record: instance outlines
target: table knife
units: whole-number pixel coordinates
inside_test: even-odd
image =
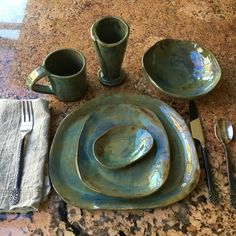
[[[201,149],[206,176],[207,183],[209,191],[209,195],[210,201],[214,204],[216,204],[218,200],[218,197],[213,179],[211,168],[211,164],[210,164],[208,156],[202,127],[201,122],[199,118],[198,113],[195,102],[190,100],[189,105],[190,127],[193,139],[200,143]]]

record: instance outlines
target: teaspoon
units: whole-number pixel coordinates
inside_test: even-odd
[[[233,127],[231,121],[226,119],[220,118],[222,119],[218,119],[215,125],[215,134],[218,140],[223,144],[225,152],[227,168],[229,185],[230,197],[231,205],[236,208],[236,180],[234,180],[234,170],[232,161],[229,153],[228,144],[232,141],[233,137]]]

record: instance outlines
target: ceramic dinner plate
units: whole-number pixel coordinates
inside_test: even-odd
[[[98,97],[88,102],[67,116],[60,125],[55,135],[51,146],[49,158],[49,172],[52,183],[56,191],[67,203],[81,208],[94,209],[135,209],[163,207],[183,199],[195,188],[198,182],[200,173],[199,164],[194,144],[191,135],[185,122],[177,112],[165,103],[157,99],[152,98],[148,96],[122,93],[123,94],[109,94]],[[148,109],[154,112],[163,124],[168,136],[170,147],[170,168],[169,175],[164,185],[156,192],[143,198],[130,199],[111,197],[96,192],[89,189],[81,180],[77,172],[75,157],[77,153],[78,138],[89,115],[100,107],[107,104],[134,104]]]
[[[134,198],[146,196],[154,192],[162,186],[168,176],[170,163],[169,146],[167,135],[160,121],[154,113],[144,108],[129,104],[122,104],[116,105],[111,104],[102,106],[95,112],[90,115],[85,124],[79,139],[77,162],[78,171],[82,181],[91,189],[109,196],[128,198]],[[146,156],[133,164],[121,169],[109,169],[103,166],[95,159],[93,149],[94,144],[97,138],[107,131],[121,125],[134,125],[145,129],[151,134],[154,140],[154,147]],[[118,150],[120,147],[121,143],[117,142],[114,148]]]

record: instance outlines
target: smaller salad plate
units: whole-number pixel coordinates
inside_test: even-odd
[[[103,106],[89,116],[83,128],[78,144],[77,167],[80,178],[90,189],[108,196],[127,198],[136,198],[148,195],[159,189],[164,183],[168,177],[170,161],[168,138],[164,128],[155,114],[147,109],[142,108],[134,105],[127,104],[113,105],[109,105]],[[98,137],[112,129],[117,129],[117,127],[122,125],[125,126],[131,126],[140,127],[146,130],[152,136],[154,141],[153,148],[145,157],[124,168],[113,169],[109,169],[103,166],[95,159],[94,154],[93,147]],[[121,149],[120,144],[122,143],[115,143],[115,140],[111,140],[115,153],[119,153]]]

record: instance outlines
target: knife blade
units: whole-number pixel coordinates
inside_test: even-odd
[[[210,201],[214,204],[216,204],[218,200],[218,197],[213,179],[212,170],[212,169],[207,152],[206,145],[205,141],[202,127],[201,122],[199,118],[197,109],[196,105],[194,101],[190,101],[189,104],[190,127],[193,139],[200,143],[201,149],[203,159],[204,167],[206,174],[206,179],[209,192],[209,197]]]

